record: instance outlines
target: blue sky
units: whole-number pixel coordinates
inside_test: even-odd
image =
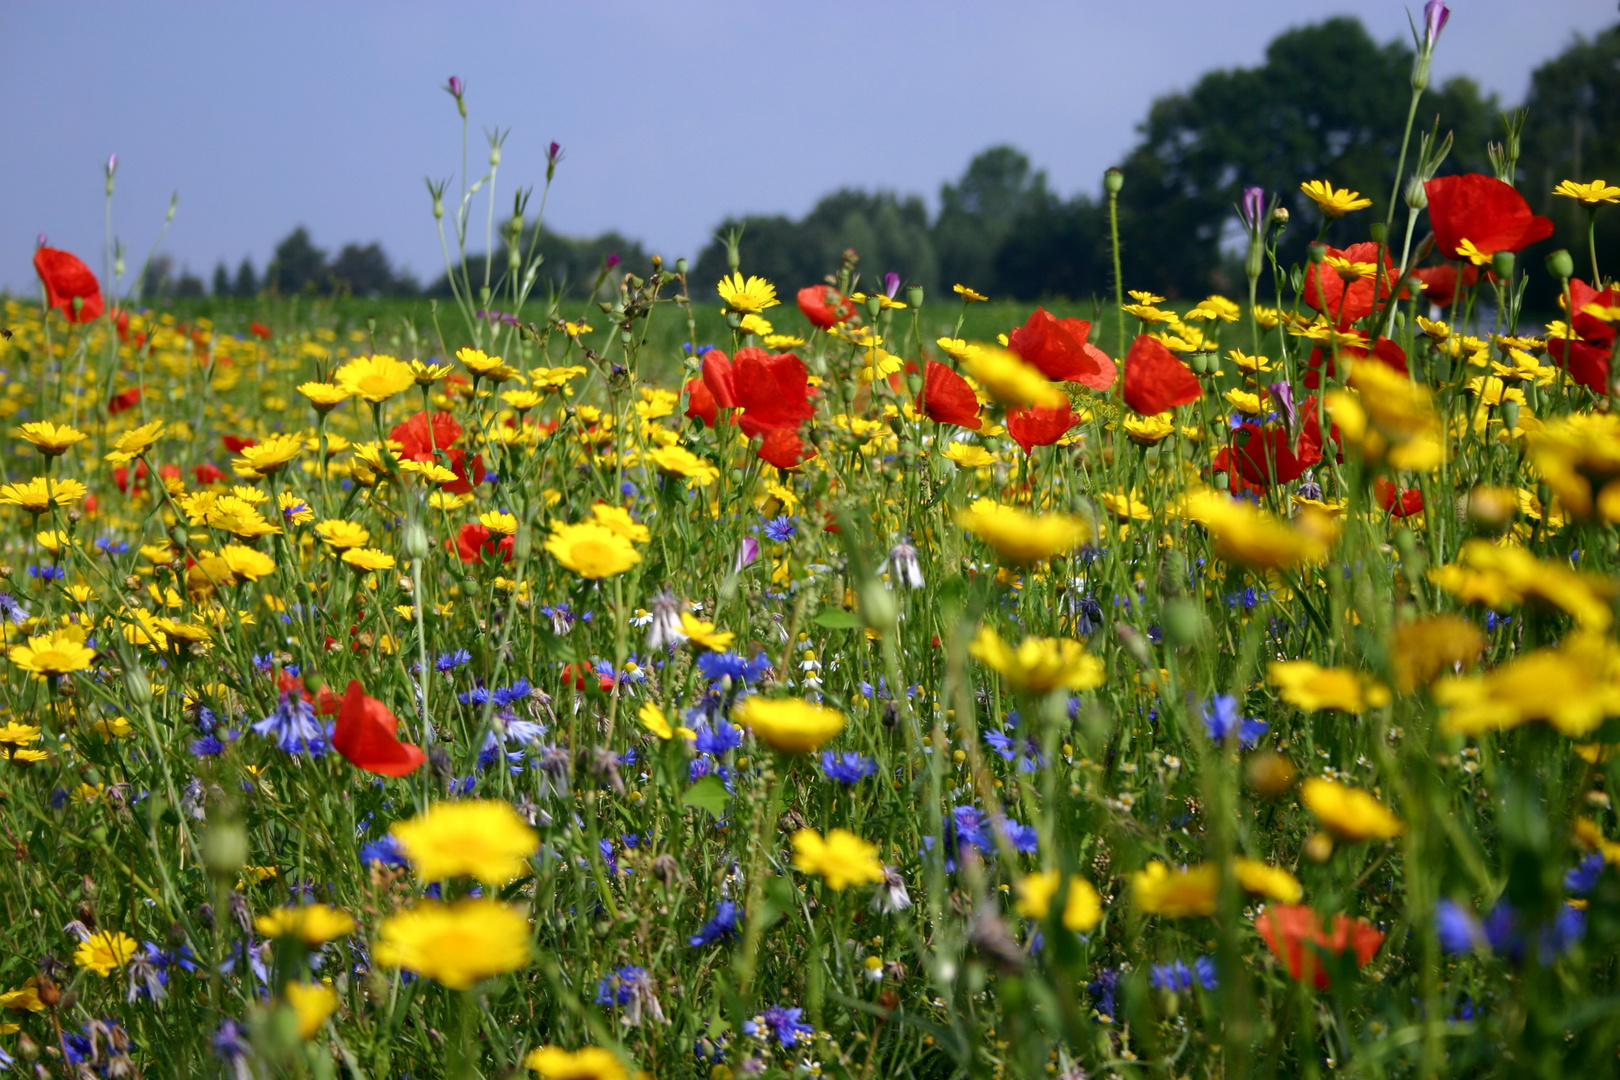
[[[172,190],[181,200],[162,249],[205,279],[217,261],[264,263],[277,239],[302,222],[322,247],[375,240],[425,280],[443,269],[423,176],[451,176],[460,166],[460,123],[442,85],[454,73],[468,82],[475,168],[485,157],[480,125],[510,127],[496,192],[507,214],[513,187],[543,180],[545,144],[555,139],[566,148],[546,216],[553,228],[578,235],[616,228],[670,258],[695,254],[728,212],[805,212],[821,194],[844,184],[935,194],[979,150],[1002,141],[1022,147],[1062,193],[1097,190],[1101,171],[1125,153],[1151,100],[1214,68],[1254,64],[1279,30],[1354,10],[1381,41],[1407,34],[1406,7],[1384,2],[1162,0],[1158,3],[1016,0],[864,3],[645,2],[495,3],[204,3],[182,3],[0,3],[0,289],[34,290],[30,256],[39,232],[100,268],[104,233],[101,164],[113,151],[121,158],[113,221],[134,269],[156,238]],[[1438,79],[1465,72],[1516,105],[1535,65],[1616,19],[1614,0],[1457,0],[1434,67]]]

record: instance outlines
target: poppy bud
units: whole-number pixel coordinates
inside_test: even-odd
[[[1418,176],[1414,176],[1408,180],[1404,195],[1405,204],[1411,209],[1416,210],[1426,209],[1428,205],[1428,198],[1426,189],[1422,180]]]
[[[1104,175],[1104,182],[1105,190],[1111,195],[1116,195],[1122,190],[1124,179],[1122,171],[1117,168],[1109,168]]]
[[[142,669],[137,665],[132,665],[125,670],[124,677],[126,688],[131,701],[138,707],[143,707],[149,705],[153,699],[153,691],[149,682]]]
[[[1383,222],[1373,222],[1369,228],[1369,233],[1372,240],[1376,243],[1382,244],[1386,241],[1387,231]]]
[[[1308,249],[1308,257],[1310,262],[1315,265],[1321,265],[1325,260],[1327,248],[1325,244],[1317,242],[1311,244]]]
[[[1506,428],[1510,431],[1517,429],[1520,412],[1519,403],[1512,401],[1503,401],[1500,407],[1501,417]]]
[[[1499,250],[1492,256],[1492,271],[1498,278],[1506,280],[1511,278],[1515,269],[1516,259],[1515,253],[1510,250]]]
[[[684,277],[689,272],[689,261],[684,257],[677,259],[675,265],[675,269],[677,274]]]
[[[875,320],[878,316],[881,310],[881,302],[876,294],[867,297],[865,304],[869,317]]]
[[[1200,375],[1208,374],[1208,360],[1202,353],[1195,353],[1189,359],[1188,365],[1194,373]]]
[[[1220,490],[1229,490],[1229,475],[1223,470],[1219,470],[1214,473],[1212,477],[1212,482],[1215,489]]]
[[[1551,275],[1560,280],[1566,280],[1572,277],[1574,268],[1572,256],[1567,249],[1560,249],[1547,254],[1545,261],[1546,269]]]
[[[911,308],[915,309],[921,307],[924,301],[924,290],[922,286],[917,284],[912,284],[907,286],[906,293],[906,301]]]
[[[880,632],[892,630],[897,623],[898,611],[896,603],[891,593],[875,578],[869,578],[861,585],[861,613],[868,626]]]
[[[425,558],[429,548],[428,538],[424,527],[419,520],[412,520],[406,526],[404,536],[405,548],[415,561]]]
[[[1202,636],[1204,628],[1201,610],[1197,604],[1186,598],[1178,598],[1165,605],[1162,616],[1166,638],[1176,645],[1188,645],[1196,643]]]
[[[222,821],[211,826],[204,837],[202,845],[202,858],[205,866],[212,875],[224,877],[234,874],[246,864],[249,853],[249,841],[246,831],[239,821]]]

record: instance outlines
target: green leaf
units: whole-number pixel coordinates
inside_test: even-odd
[[[831,629],[854,629],[863,625],[860,616],[853,612],[835,608],[826,608],[817,613],[812,620],[816,625]]]
[[[730,797],[723,783],[718,776],[712,775],[702,778],[687,790],[682,799],[682,806],[701,808],[717,819],[722,816]]]

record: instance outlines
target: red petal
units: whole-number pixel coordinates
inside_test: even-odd
[[[721,408],[735,408],[738,404],[734,383],[734,373],[732,365],[723,353],[718,350],[711,350],[704,354],[702,366],[702,379],[717,406]]]
[[[837,323],[848,320],[854,313],[853,304],[837,290],[827,285],[816,285],[800,289],[797,294],[797,302],[801,311],[812,324],[823,330],[829,329]]]
[[[792,353],[773,355],[755,347],[739,350],[732,365],[736,402],[754,424],[769,427],[792,426],[814,415],[814,407],[809,399],[808,373],[802,361]]]
[[[417,746],[399,741],[396,736],[398,720],[381,702],[365,694],[358,680],[351,680],[339,711],[333,737],[333,746],[344,757],[359,768],[386,776],[401,777],[413,772],[427,761],[425,753]]]
[[[1524,197],[1512,186],[1491,176],[1474,173],[1465,175],[1438,177],[1425,183],[1430,219],[1438,250],[1448,258],[1461,261],[1460,242],[1466,238],[1481,252],[1516,251],[1553,234],[1553,223],[1547,218],[1534,215]]]
[[[817,456],[817,451],[802,439],[796,427],[779,427],[765,430],[757,454],[759,458],[781,469],[791,469]]]
[[[1006,415],[1006,427],[1012,438],[1029,454],[1034,446],[1053,445],[1080,420],[1072,411],[1068,403],[1061,406],[1023,409],[1009,409]]]
[[[1132,344],[1125,362],[1124,397],[1126,404],[1140,415],[1156,415],[1176,406],[1196,402],[1202,394],[1202,388],[1196,376],[1159,341],[1147,335],[1140,335]]]
[[[982,426],[977,398],[967,380],[944,364],[929,360],[926,365],[925,383],[921,399],[923,412],[931,419],[939,423],[949,423],[976,430]]]
[[[104,311],[104,304],[96,277],[82,260],[68,252],[41,246],[35,252],[33,261],[36,271],[46,289],[48,306],[59,308],[69,321],[87,323],[99,317]],[[76,297],[83,299],[78,315],[74,316],[73,301]]]
[[[713,395],[702,378],[688,379],[683,388],[688,398],[688,405],[684,417],[701,419],[708,428],[714,428],[718,415],[718,407]]]

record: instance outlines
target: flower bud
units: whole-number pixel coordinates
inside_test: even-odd
[[[404,533],[404,543],[407,551],[413,559],[418,560],[425,558],[428,553],[429,545],[428,537],[425,528],[421,522],[413,519],[407,523]]]
[[[1573,276],[1574,269],[1572,256],[1567,249],[1559,249],[1548,254],[1545,260],[1546,269],[1552,276],[1560,280],[1566,280]]]
[[[880,632],[888,632],[896,626],[898,617],[898,607],[892,595],[876,577],[871,577],[862,583],[860,590],[860,613],[869,627]]]
[[[1505,427],[1510,432],[1517,428],[1520,415],[1520,408],[1517,402],[1505,399],[1500,406],[1500,414]]]
[[[1310,836],[1306,841],[1303,848],[1304,855],[1313,862],[1324,863],[1331,857],[1334,847],[1332,837],[1325,832],[1318,831]]]
[[[138,707],[145,707],[153,701],[153,691],[149,681],[139,665],[135,664],[127,668],[124,673],[125,686],[131,701]]]
[[[909,284],[906,289],[906,301],[909,306],[914,309],[921,307],[924,301],[924,290],[922,286],[917,284]]]
[[[1319,242],[1315,242],[1310,245],[1308,249],[1308,258],[1310,262],[1315,265],[1320,265],[1324,262],[1326,255],[1326,245]]]
[[[1516,258],[1514,252],[1503,250],[1494,253],[1492,259],[1492,272],[1499,278],[1505,280],[1510,279],[1514,273]]]
[[[211,874],[222,877],[235,874],[246,864],[249,853],[249,843],[246,830],[239,821],[231,820],[212,825],[205,834],[202,845],[202,857],[204,865]]]
[[[1280,226],[1284,226],[1288,224],[1290,220],[1290,212],[1287,207],[1278,205],[1273,211],[1271,217],[1273,223]]]
[[[1165,605],[1162,615],[1165,637],[1173,643],[1179,645],[1193,645],[1202,638],[1204,630],[1202,611],[1196,603],[1182,596]]]
[[[1122,171],[1117,168],[1109,168],[1104,175],[1104,186],[1109,195],[1117,195],[1122,190],[1124,179]]]
[[[1420,177],[1414,176],[1409,179],[1404,192],[1404,201],[1409,208],[1415,210],[1422,210],[1428,207],[1428,198],[1426,188]]]
[[[689,271],[689,262],[684,256],[676,260],[675,267],[676,273],[684,277]]]

